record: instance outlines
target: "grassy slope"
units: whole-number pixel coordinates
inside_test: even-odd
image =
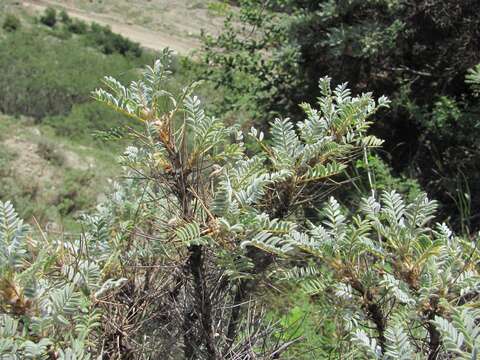
[[[90,100],[90,92],[101,84],[101,77],[111,75],[126,83],[137,77],[139,69],[146,64],[151,64],[155,57],[154,53],[146,52],[140,57],[101,53],[101,48],[93,46],[87,35],[69,34],[60,22],[53,30],[40,24],[18,7],[5,8],[3,3],[3,10],[19,10],[14,13],[22,20],[21,29],[11,33],[0,30],[0,86],[7,90],[0,94],[0,112],[9,115],[0,115],[0,201],[12,200],[22,216],[31,222],[33,216],[42,223],[53,222],[65,225],[67,231],[74,228],[74,219],[82,211],[91,209],[108,186],[108,180],[120,173],[116,159],[121,154],[123,146],[120,142],[104,141],[93,136],[97,132],[130,125],[129,120]],[[177,62],[173,87],[178,89],[196,77],[195,72],[196,64]],[[211,98],[213,92],[204,87],[202,93]],[[0,15],[0,26],[4,19]]]
[[[209,33],[218,33],[223,21],[222,15],[227,5],[217,1],[163,0],[150,1],[146,0],[132,1],[122,0],[100,1],[65,0],[24,0],[22,4],[24,9],[33,13],[42,11],[47,7],[66,10],[72,17],[89,22],[94,21],[100,24],[111,26],[112,30],[142,44],[142,46],[159,51],[168,46],[180,54],[186,55],[200,48],[200,35],[202,29]]]
[[[224,1],[220,0],[138,0],[133,2],[128,0],[93,1],[87,0],[35,0],[26,2],[45,6],[49,5],[62,7],[66,9],[74,9],[98,15],[104,15],[119,22],[127,25],[132,24],[140,25],[154,32],[161,32],[186,38],[191,38],[195,39],[199,35],[202,28],[211,33],[218,33],[224,19],[216,15],[221,15],[222,9],[226,6]]]
[[[0,201],[11,200],[22,216],[31,221],[34,217],[43,224],[52,221],[69,229],[74,229],[74,220],[80,209],[87,210],[95,204],[99,195],[106,189],[108,179],[116,174],[116,157],[120,152],[120,145],[111,143],[103,143],[92,139],[91,134],[96,128],[103,129],[118,125],[118,117],[97,108],[98,117],[94,119],[89,92],[95,87],[100,85],[101,77],[110,72],[125,73],[137,64],[118,55],[106,56],[74,37],[62,38],[61,29],[52,30],[38,24],[21,10],[14,12],[22,21],[21,29],[14,32],[0,31],[0,82],[4,91],[0,97],[0,108],[9,114],[0,116]]]
[[[31,120],[24,118],[16,118],[8,116],[0,116],[0,161],[1,167],[0,200],[11,200],[23,216],[32,221],[33,215],[40,223],[55,222],[57,226],[63,226],[70,230],[75,228],[73,218],[79,214],[80,209],[88,211],[95,203],[98,197],[107,187],[107,179],[115,176],[117,168],[115,156],[110,145],[100,146],[57,136],[51,128],[45,126],[32,124]]]

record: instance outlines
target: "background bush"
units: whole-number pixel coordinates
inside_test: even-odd
[[[21,26],[21,22],[19,18],[12,14],[7,14],[3,22],[2,27],[5,31],[12,32],[18,30]]]
[[[88,44],[98,47],[103,53],[108,54],[118,53],[124,55],[128,55],[136,57],[139,57],[143,54],[139,44],[132,41],[118,34],[112,32],[108,26],[103,26],[93,22],[92,24],[86,38]]]
[[[88,31],[88,25],[84,22],[80,20],[71,20],[67,22],[65,22],[67,30],[72,33],[77,34],[86,34]]]
[[[57,12],[54,8],[50,7],[48,7],[40,18],[40,22],[45,25],[49,27],[53,27],[56,25],[57,21]]]
[[[443,214],[450,217],[453,224],[459,228],[467,227],[480,228],[480,197],[471,198],[469,215],[462,219],[458,217],[458,204],[467,193],[479,193],[479,163],[471,160],[480,156],[477,140],[479,136],[478,117],[479,102],[465,82],[467,71],[480,62],[479,43],[480,18],[476,15],[480,10],[479,1],[392,1],[388,0],[374,1],[271,1],[266,4],[246,0],[240,2],[240,11],[233,12],[222,33],[216,38],[207,35],[204,42],[206,69],[205,78],[229,89],[223,104],[223,109],[246,109],[265,126],[272,117],[287,114],[295,119],[301,119],[302,115],[298,103],[312,101],[319,94],[316,90],[318,77],[328,74],[339,82],[349,82],[356,91],[370,91],[388,96],[392,101],[392,111],[382,114],[382,121],[375,124],[374,133],[386,140],[384,147],[388,155],[382,157],[392,168],[394,174],[414,178],[430,193],[441,201]],[[459,191],[458,183],[464,184]]]

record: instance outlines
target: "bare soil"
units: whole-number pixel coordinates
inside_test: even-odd
[[[223,19],[219,16],[215,16],[208,10],[207,1],[177,0],[138,0],[134,1],[122,0],[111,0],[105,1],[95,0],[23,0],[22,6],[37,13],[50,6],[67,11],[70,16],[89,22],[96,22],[100,24],[110,26],[113,31],[141,44],[144,47],[159,51],[168,46],[181,55],[186,55],[200,48],[200,34],[202,29],[211,34],[216,34],[221,30]]]

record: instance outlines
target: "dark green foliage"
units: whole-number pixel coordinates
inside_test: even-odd
[[[109,27],[100,25],[96,23],[92,23],[90,30],[88,33],[87,38],[88,43],[97,47],[100,48],[103,53],[108,54],[118,53],[124,55],[130,55],[136,57],[140,57],[142,54],[142,50],[139,44],[128,39],[119,34],[113,33]]]
[[[66,22],[67,30],[72,33],[77,34],[86,34],[88,31],[88,26],[84,21],[78,20],[71,20],[68,22]]]
[[[59,18],[65,26],[67,31],[74,34],[86,35],[85,40],[87,44],[99,48],[103,53],[108,55],[117,53],[122,55],[126,55],[139,58],[143,53],[139,43],[134,42],[119,34],[114,33],[108,26],[104,26],[96,23],[89,25],[83,20],[73,19],[69,17],[68,13],[63,10],[59,15]],[[50,27],[54,27],[57,22],[57,14],[55,9],[51,8],[47,8],[44,15],[40,18],[40,22]]]
[[[7,14],[2,25],[2,27],[5,31],[9,32],[13,32],[17,30],[21,27],[21,22],[19,18],[12,14]]]
[[[122,55],[126,55],[139,58],[143,53],[140,44],[132,41],[119,34],[113,33],[109,26],[104,26],[94,22],[90,25],[82,20],[70,18],[67,12],[63,11],[60,14],[61,21],[65,24],[66,31],[75,34],[86,35],[85,40],[88,45],[99,48],[103,53],[108,55],[117,53]]]
[[[40,18],[40,22],[45,25],[50,27],[54,27],[56,25],[57,21],[57,12],[54,8],[50,7],[48,7]]]
[[[417,178],[424,187],[444,204],[446,213],[452,215],[457,212],[455,202],[451,198],[460,174],[464,173],[470,190],[474,193],[478,192],[480,171],[472,160],[480,155],[477,144],[480,133],[480,127],[474,126],[478,121],[478,102],[465,82],[467,71],[480,62],[480,3],[474,0],[420,1],[415,0],[397,1],[351,1],[276,0],[267,2],[241,1],[241,11],[226,22],[226,26],[219,38],[205,37],[207,71],[206,76],[216,84],[229,88],[223,107],[229,109],[245,108],[265,122],[275,115],[288,115],[298,120],[303,117],[296,103],[313,100],[318,96],[317,79],[327,73],[339,82],[348,81],[356,91],[370,91],[388,96],[392,101],[392,111],[382,114],[382,122],[377,123],[374,132],[386,141],[385,147],[394,170]],[[479,224],[480,214],[472,214],[472,220]],[[473,209],[480,209],[480,200],[476,200]]]
[[[68,14],[65,10],[62,10],[59,14],[60,20],[65,24],[69,24],[72,20]]]

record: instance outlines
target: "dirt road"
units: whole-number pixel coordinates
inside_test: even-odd
[[[113,2],[117,7],[110,6],[101,12],[95,12],[86,5],[79,9],[78,2],[74,1],[34,0],[26,0],[21,3],[25,8],[37,12],[43,11],[49,6],[66,10],[70,16],[89,22],[96,22],[100,24],[110,26],[113,31],[141,44],[143,47],[155,50],[160,50],[168,46],[179,54],[186,55],[200,47],[198,36],[203,27],[210,32],[216,32],[220,27],[221,19],[215,19],[207,15],[206,10],[188,7],[188,1],[182,0],[170,0],[167,6],[160,7],[160,2],[154,2],[157,8],[140,7],[144,4],[132,2],[131,8],[127,8],[127,12],[122,12],[121,1]],[[139,25],[143,22],[148,26]]]

